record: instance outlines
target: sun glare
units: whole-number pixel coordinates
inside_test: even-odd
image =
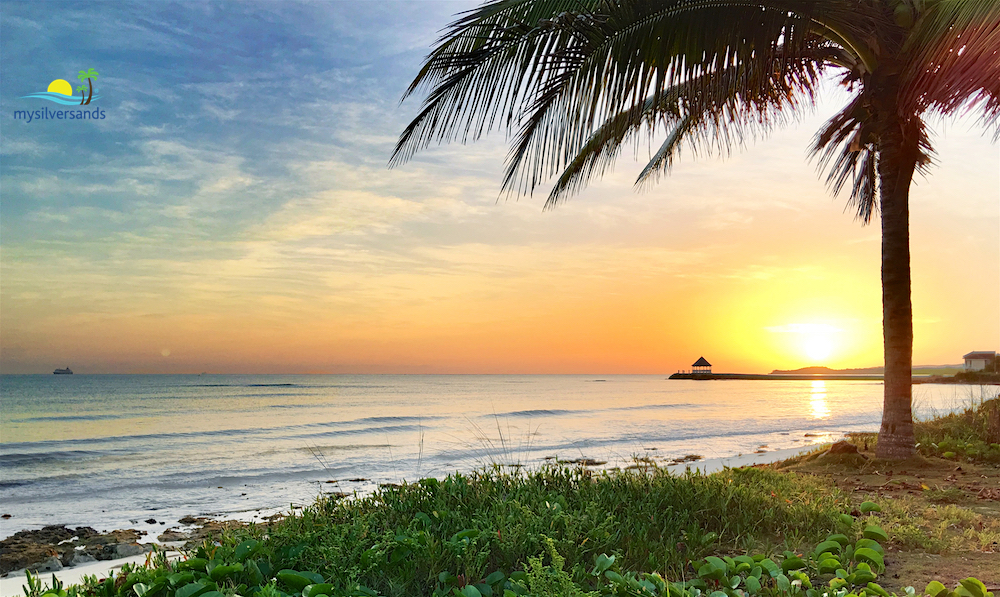
[[[814,380],[812,384],[810,402],[812,417],[818,419],[827,418],[830,414],[830,410],[826,400],[827,396],[826,391],[825,381],[821,380]]]
[[[831,358],[843,341],[837,337],[843,330],[835,326],[823,323],[794,323],[763,328],[773,333],[788,334],[787,340],[783,343],[788,354],[797,354],[808,359],[811,366],[824,365],[827,360]]]
[[[815,364],[825,360],[830,357],[833,349],[832,340],[829,336],[822,334],[813,334],[805,336],[803,347],[806,354]]]

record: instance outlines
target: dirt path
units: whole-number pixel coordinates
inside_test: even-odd
[[[863,449],[856,455],[809,455],[773,465],[777,470],[817,476],[849,495],[856,506],[869,499],[882,506],[882,512],[873,514],[872,521],[883,527],[891,538],[886,557],[885,589],[901,592],[904,585],[913,586],[919,592],[933,579],[953,588],[959,579],[975,575],[994,591],[1000,590],[1000,466],[967,463],[932,457],[918,457],[902,462],[876,461],[872,452],[864,451],[864,442],[858,442]]]

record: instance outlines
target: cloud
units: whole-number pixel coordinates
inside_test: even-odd
[[[0,143],[0,155],[28,155],[36,157],[51,152],[53,148],[42,144],[35,140],[30,139],[19,139],[9,140],[5,139],[3,143]]]
[[[337,190],[322,192],[308,198],[289,201],[273,214],[262,224],[247,231],[249,236],[273,240],[285,241],[298,240],[309,237],[327,237],[345,233],[369,230],[384,232],[392,230],[399,221],[411,218],[426,211],[426,206],[418,202],[362,191]]]

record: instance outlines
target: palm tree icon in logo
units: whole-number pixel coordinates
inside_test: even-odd
[[[87,71],[82,70],[78,72],[78,79],[82,82],[85,78],[88,82],[86,87],[82,85],[78,86],[77,90],[81,91],[81,105],[89,104],[93,96],[93,90],[92,79],[97,78],[99,73],[92,68],[85,70]],[[84,90],[89,90],[89,94],[86,96],[86,100],[84,102],[83,94]]]

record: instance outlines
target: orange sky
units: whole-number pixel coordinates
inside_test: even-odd
[[[881,356],[878,228],[861,226],[843,211],[842,200],[830,198],[800,155],[803,133],[796,128],[725,162],[706,160],[682,164],[671,178],[646,194],[634,194],[625,175],[612,177],[553,212],[541,213],[538,198],[497,204],[482,201],[457,218],[444,209],[412,207],[419,217],[387,215],[383,231],[310,217],[274,225],[272,240],[255,230],[234,241],[236,256],[218,256],[226,247],[211,248],[198,260],[153,259],[149,272],[99,270],[93,264],[41,263],[4,252],[3,372],[42,371],[67,364],[82,372],[382,372],[664,373],[687,367],[703,354],[721,371],[755,372],[820,364],[841,368],[879,365]],[[997,149],[976,133],[951,132],[941,144],[941,167],[914,189],[912,241],[917,364],[957,363],[965,351],[998,347],[997,169]],[[463,238],[442,244],[433,234],[412,238],[412,247],[380,249],[416,222],[427,229],[469,227]],[[818,335],[831,354],[820,363],[809,355],[808,344]],[[461,182],[458,197],[479,183],[490,193],[489,179]],[[971,145],[986,161],[964,162],[963,153]],[[406,169],[382,175],[388,178],[410,176]],[[311,223],[318,229],[306,232],[289,230]],[[471,154],[493,150],[473,146]]]
[[[844,207],[845,199],[831,197],[805,155],[812,134],[844,97],[831,92],[814,114],[727,159],[684,156],[670,177],[641,194],[631,188],[640,166],[631,159],[553,212],[541,212],[545,193],[515,201],[496,201],[505,148],[500,134],[470,146],[432,147],[398,170],[384,168],[396,135],[417,106],[395,103],[412,70],[342,66],[318,74],[307,84],[331,86],[309,109],[267,112],[283,119],[280,132],[208,80],[216,73],[188,65],[190,113],[169,112],[156,122],[144,96],[107,104],[113,118],[86,139],[50,129],[5,126],[0,264],[0,370],[5,373],[44,373],[66,365],[81,373],[268,372],[445,373],[671,373],[705,355],[717,371],[758,372],[820,364],[839,368],[881,365],[879,223],[863,228]],[[966,351],[1000,349],[1000,149],[971,117],[949,123],[931,122],[939,154],[928,178],[918,178],[911,197],[915,364],[957,364]],[[454,7],[446,3],[424,21],[425,32],[365,46],[375,66],[401,52],[412,67]],[[137,92],[108,77],[106,97]],[[286,77],[278,97],[293,97],[295,77]],[[4,98],[15,95],[11,76],[4,79]],[[59,162],[73,153],[91,165]],[[89,145],[101,137],[108,146],[99,154]],[[140,70],[123,56],[117,68]]]

